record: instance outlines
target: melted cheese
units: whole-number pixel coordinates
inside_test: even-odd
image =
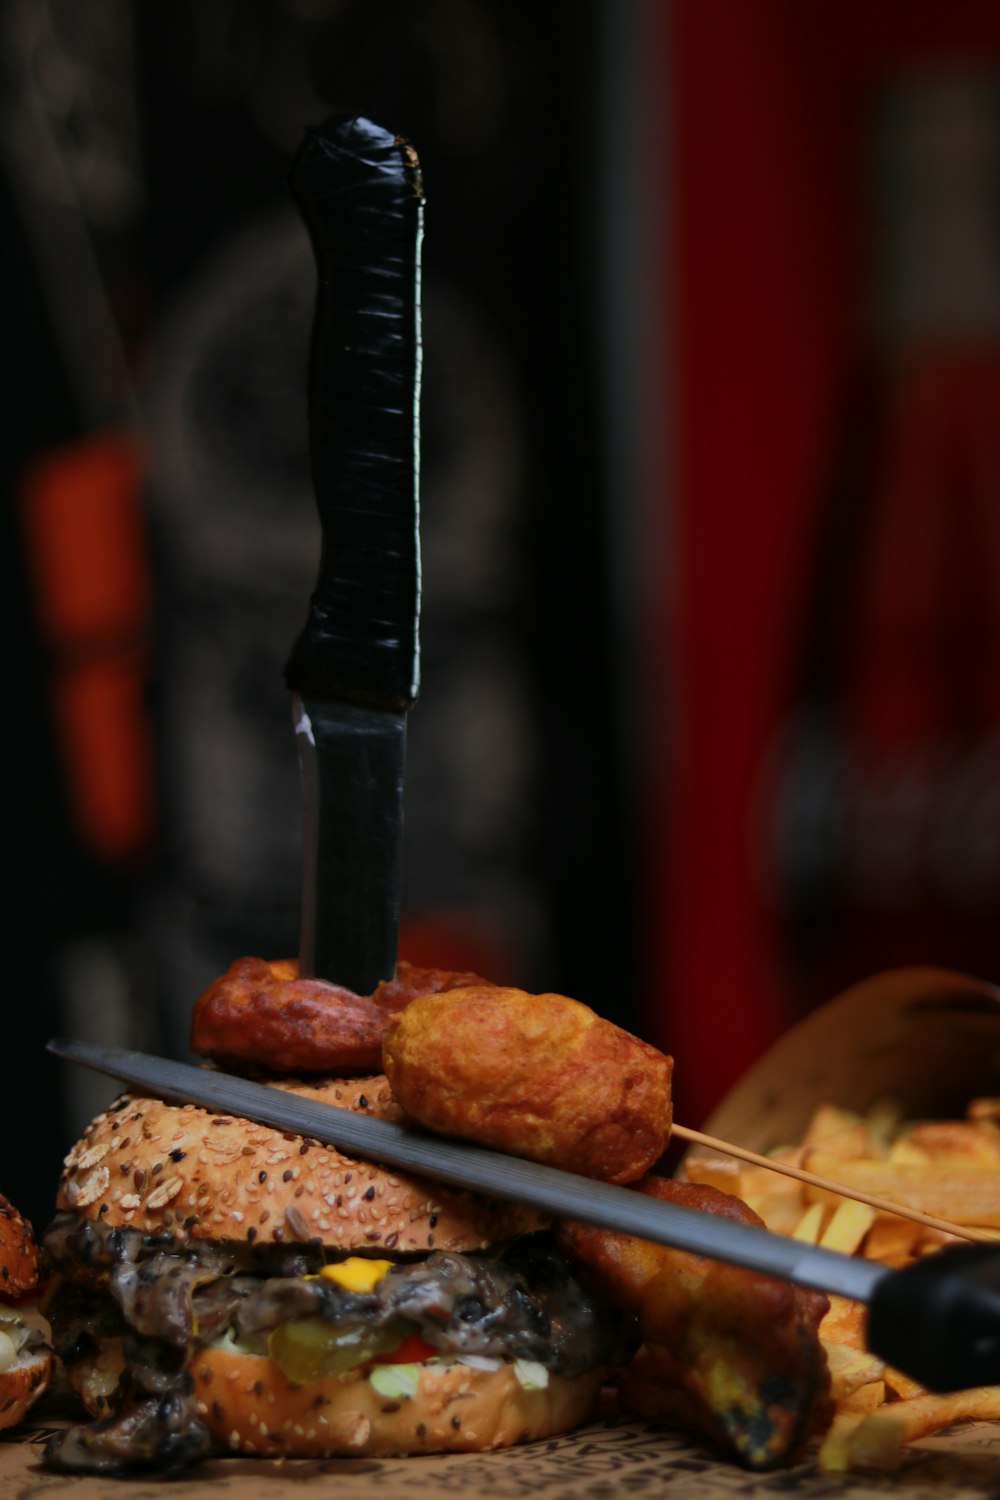
[[[330,1280],[352,1292],[369,1292],[392,1266],[393,1262],[387,1260],[369,1259],[361,1257],[350,1257],[342,1262],[325,1265],[319,1274],[325,1279]]]

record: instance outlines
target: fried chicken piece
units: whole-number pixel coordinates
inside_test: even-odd
[[[460,985],[485,984],[476,974],[418,967],[400,960],[394,979],[381,983],[371,996],[361,996],[325,980],[300,977],[297,960],[238,959],[196,1001],[192,1017],[190,1049],[225,1066],[250,1063],[276,1074],[315,1072],[344,1075],[381,1072],[381,1041],[393,1013],[404,1009],[416,997]]]
[[[461,1137],[519,1156],[614,1183],[638,1179],[663,1153],[670,1134],[672,1060],[574,1000],[555,994],[531,995],[518,989],[479,985],[421,997],[394,1019],[383,1042],[383,1065],[396,1098],[411,1118],[437,1133]]]
[[[759,1471],[795,1459],[811,1436],[825,1429],[832,1415],[829,1370],[816,1330],[829,1304],[825,1296],[770,1277],[651,1242],[567,1221],[557,1231],[563,1248],[615,1302],[638,1315],[644,1346],[625,1372],[619,1390],[620,1403],[643,1416],[667,1418],[733,1452],[748,1467]],[[761,1226],[761,1219],[737,1198],[711,1187],[649,1177],[637,1189],[661,1200]]]

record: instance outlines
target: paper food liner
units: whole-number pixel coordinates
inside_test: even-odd
[[[726,1096],[703,1126],[704,1132],[762,1153],[801,1138],[816,1106],[825,1102],[861,1112],[880,1099],[897,1099],[907,1118],[964,1119],[970,1098],[1000,1095],[1000,987],[945,969],[905,968],[877,975],[848,989],[782,1035]]]

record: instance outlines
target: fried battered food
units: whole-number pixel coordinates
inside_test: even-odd
[[[561,1245],[621,1307],[638,1313],[644,1346],[624,1374],[619,1393],[620,1403],[646,1417],[670,1419],[731,1451],[750,1468],[760,1471],[795,1459],[810,1436],[825,1429],[831,1417],[830,1374],[817,1330],[829,1303],[824,1295],[776,1279],[618,1233],[567,1221],[558,1228]],[[716,1189],[649,1176],[637,1189],[663,1201],[760,1226],[762,1220],[737,1198]]]
[[[246,957],[235,961],[194,1003],[190,1040],[191,1050],[224,1066],[249,1063],[276,1074],[319,1073],[340,1076],[381,1072],[381,1041],[393,1013],[404,1009],[416,997],[462,985],[486,983],[473,973],[421,968],[400,960],[394,980],[382,982],[371,996],[363,996],[321,979],[299,977],[298,961]]]
[[[468,1139],[518,1156],[621,1184],[639,1178],[663,1153],[670,1134],[672,1059],[602,1018],[580,1002],[555,994],[531,995],[518,989],[478,985],[420,997],[394,1019],[383,1042],[383,1065],[396,1098],[410,1117],[435,1132]]]

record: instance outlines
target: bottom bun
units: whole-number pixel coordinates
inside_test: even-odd
[[[300,1386],[288,1380],[267,1357],[207,1349],[199,1352],[192,1364],[200,1412],[217,1444],[229,1451],[314,1457],[329,1455],[391,1456],[427,1452],[487,1450],[552,1436],[582,1423],[592,1414],[602,1381],[601,1369],[573,1378],[550,1375],[546,1388],[525,1390],[509,1364],[490,1372],[459,1364],[421,1366],[418,1394],[393,1400],[380,1395],[365,1377],[331,1378]]]
[[[387,1400],[361,1373],[299,1385],[287,1379],[269,1357],[207,1347],[195,1352],[189,1367],[195,1383],[197,1414],[207,1427],[218,1452],[308,1458],[351,1456],[385,1457],[438,1452],[478,1452],[559,1435],[592,1417],[604,1378],[601,1367],[572,1378],[550,1374],[546,1388],[525,1390],[509,1364],[490,1372],[459,1364],[421,1366],[417,1395]],[[71,1368],[71,1382],[93,1416],[106,1415],[122,1361],[118,1341],[112,1341],[95,1360],[81,1361]]]
[[[6,1429],[21,1421],[31,1406],[46,1391],[52,1372],[52,1354],[46,1351],[31,1353],[23,1352],[15,1364],[0,1373],[0,1429]]]

